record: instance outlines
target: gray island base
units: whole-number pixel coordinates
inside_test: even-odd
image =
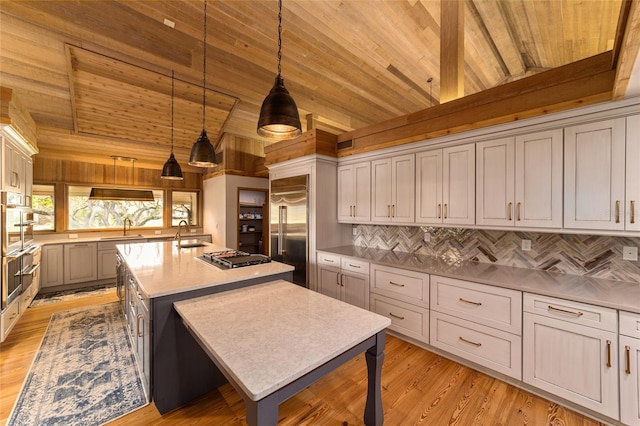
[[[389,319],[287,282],[279,280],[267,283],[174,303],[174,307],[186,327],[220,371],[245,400],[247,423],[252,426],[272,426],[278,423],[278,405],[365,350],[368,375],[368,388],[363,422],[369,426],[383,425],[383,412],[380,385],[385,343],[385,329],[390,323]]]

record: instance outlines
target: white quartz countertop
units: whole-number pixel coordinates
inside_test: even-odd
[[[618,281],[514,267],[496,265],[471,261],[450,263],[435,257],[395,251],[374,249],[356,246],[342,246],[318,251],[356,258],[380,265],[410,270],[491,285],[597,305],[631,312],[640,313],[640,283]]]
[[[387,327],[392,322],[385,317],[334,299],[285,281],[279,280],[272,282],[173,303],[174,307],[187,325],[206,347],[208,351],[252,400],[257,401],[290,383]]]
[[[109,233],[98,235],[85,235],[80,234],[77,238],[70,238],[67,236],[47,235],[46,237],[40,236],[36,236],[35,243],[42,246],[56,244],[69,244],[94,242],[98,243],[102,242],[125,243],[128,241],[135,242],[140,242],[140,240],[154,240],[161,241],[175,238],[175,233],[166,234],[161,234],[145,235],[138,233],[134,230],[129,232],[126,236]],[[182,235],[183,240],[190,239],[197,239],[203,237],[210,237],[212,234],[194,233],[186,233]]]
[[[228,248],[209,243],[202,247],[186,248],[178,249],[176,240],[164,242],[130,243],[122,242],[116,246],[139,285],[140,291],[149,298],[153,298],[215,286],[293,271],[295,267],[274,261],[258,265],[229,269],[222,269],[198,259],[204,252],[224,250]],[[195,240],[182,240],[183,245]]]

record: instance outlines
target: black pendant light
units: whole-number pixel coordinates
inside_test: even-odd
[[[282,0],[278,0],[279,6],[278,23],[278,71],[274,85],[263,102],[261,109],[258,123],[257,132],[260,136],[282,139],[289,139],[297,137],[301,134],[301,125],[298,110],[295,102],[284,85],[284,81],[281,75],[282,26]]]
[[[164,165],[162,173],[161,178],[167,180],[183,180],[183,176],[181,168],[179,164],[175,158],[173,151],[174,141],[174,72],[172,69],[172,78],[171,101],[171,151],[170,156]]]
[[[188,164],[192,166],[203,167],[214,167],[216,164],[215,150],[208,138],[205,128],[206,108],[206,50],[207,44],[206,40],[207,32],[207,2],[204,0],[204,35],[203,42],[204,46],[203,53],[203,129],[198,139],[191,149],[190,158]]]

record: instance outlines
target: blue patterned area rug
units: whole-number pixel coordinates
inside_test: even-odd
[[[8,421],[7,426],[30,425],[101,425],[148,404],[135,362],[133,351],[126,334],[126,324],[117,302],[81,309],[56,313],[52,317],[42,342]]]

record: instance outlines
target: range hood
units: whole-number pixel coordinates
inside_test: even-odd
[[[128,201],[155,201],[152,190],[123,189],[115,188],[97,188],[95,187],[91,189],[89,200],[105,200]]]

